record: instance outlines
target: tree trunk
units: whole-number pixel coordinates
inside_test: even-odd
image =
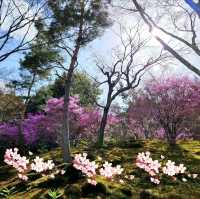
[[[18,140],[18,144],[21,149],[25,149],[25,141],[23,131],[24,133],[23,128],[23,123],[24,117],[20,117],[18,124],[18,137],[19,135]]]
[[[107,122],[108,115],[109,111],[109,107],[111,107],[109,105],[105,107],[103,113],[103,114],[100,125],[98,139],[98,146],[101,147],[103,146],[104,142],[104,134]]]
[[[73,53],[71,57],[71,62],[68,71],[67,75],[65,75],[65,86],[64,103],[63,112],[64,110],[63,117],[63,147],[62,145],[63,153],[63,159],[65,163],[67,163],[71,161],[70,142],[69,122],[69,109],[68,111],[69,104],[70,90],[72,82],[72,79],[78,56],[79,51],[81,46],[83,30],[84,18],[84,4],[82,1],[81,6],[81,10],[80,23],[78,35],[75,43],[75,47]]]
[[[175,146],[176,144],[176,137],[175,136],[171,136],[169,142],[169,143],[171,146]]]
[[[172,146],[175,146],[176,144],[176,133],[174,132],[169,128],[168,128],[164,131],[166,131],[168,143]]]
[[[65,163],[70,162],[71,160],[70,144],[70,140],[69,123],[69,109],[68,111],[69,104],[70,90],[72,82],[73,75],[78,54],[80,47],[80,45],[78,44],[75,49],[73,55],[67,75],[65,75],[65,83],[64,87],[65,91],[64,97],[63,118],[63,134],[62,132],[63,138],[63,143],[62,147],[63,149],[63,158]]]
[[[62,132],[63,137],[62,141],[63,141],[62,145],[63,151],[63,156],[64,162],[70,162],[71,158],[70,145],[69,125],[69,113],[68,109],[69,105],[69,97],[70,93],[71,81],[73,73],[73,70],[71,70],[71,72],[67,74],[65,78],[66,78],[64,88],[65,86],[64,104],[63,121],[63,130],[62,128],[63,134]]]

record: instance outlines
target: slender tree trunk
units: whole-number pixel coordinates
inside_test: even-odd
[[[63,133],[62,131],[63,139],[62,147],[63,153],[63,159],[66,164],[71,161],[70,141],[69,116],[70,116],[68,108],[69,106],[70,88],[71,88],[72,80],[78,57],[78,55],[81,45],[83,31],[84,17],[84,3],[82,2],[81,6],[81,10],[80,23],[78,35],[75,43],[75,47],[71,58],[71,62],[69,67],[67,75],[65,75],[65,86],[64,84],[65,90],[64,99],[64,103],[63,112],[64,110],[63,117]]]
[[[68,72],[65,76],[65,83],[64,87],[65,91],[64,98],[64,105],[63,122],[63,134],[62,132],[63,138],[63,147],[62,145],[63,151],[63,156],[64,162],[70,162],[71,158],[70,145],[70,137],[69,120],[70,114],[68,109],[69,105],[70,91],[74,71],[77,60],[78,53],[80,48],[80,44],[78,41],[71,60],[70,66]]]
[[[108,115],[109,111],[109,107],[111,106],[106,106],[104,109],[103,114],[100,125],[98,139],[98,146],[101,147],[103,146],[104,142],[104,134],[107,122]]]
[[[68,71],[68,72],[65,76],[65,83],[64,87],[65,91],[64,98],[64,104],[63,123],[63,158],[66,163],[71,161],[70,143],[70,139],[69,118],[70,116],[68,108],[69,107],[70,89],[72,84],[72,80],[74,72],[74,70],[76,66],[77,59],[80,48],[80,44],[82,36],[82,24],[79,31],[78,39],[77,37],[76,45],[71,60],[71,62]]]
[[[168,143],[172,146],[175,146],[176,144],[176,132],[175,132],[169,128],[168,128],[164,131],[166,131]]]
[[[105,108],[104,106],[103,114],[100,124],[98,135],[98,146],[101,147],[103,146],[104,142],[104,134],[107,122],[108,115],[111,103],[112,103],[111,97],[112,95],[112,90],[113,89],[109,88],[108,94],[107,96],[107,100]]]
[[[70,69],[69,71],[65,78],[66,78],[65,82],[65,86],[64,105],[63,122],[63,134],[62,132],[63,138],[63,146],[62,144],[63,152],[63,156],[64,162],[70,162],[71,158],[70,145],[69,125],[69,113],[68,109],[69,105],[69,99],[71,83],[73,74],[73,68],[72,68],[70,73]]]

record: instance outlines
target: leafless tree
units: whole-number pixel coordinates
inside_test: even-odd
[[[109,112],[111,105],[115,99],[124,93],[132,89],[136,89],[139,85],[142,78],[146,71],[152,67],[152,66],[161,64],[161,62],[167,59],[168,55],[163,53],[162,49],[157,56],[148,57],[145,61],[141,60],[140,63],[137,63],[137,57],[139,53],[145,53],[143,50],[146,48],[149,38],[141,39],[141,34],[139,26],[138,27],[138,23],[130,33],[126,32],[125,37],[120,33],[121,48],[122,48],[121,52],[116,53],[115,60],[112,64],[108,65],[104,61],[98,60],[97,62],[97,66],[103,75],[104,77],[102,82],[98,82],[99,86],[104,85],[108,86],[107,87],[106,101],[105,105],[100,105],[103,109],[103,114],[100,125],[98,137],[98,143],[101,148],[104,142],[104,133],[106,125]]]
[[[39,17],[42,18],[42,13],[47,2],[43,1],[37,1],[33,0],[29,1],[5,0],[0,0],[0,62],[4,61],[5,60],[11,55],[15,53],[27,50],[30,46],[29,44],[34,40],[37,35],[37,31],[35,29],[35,35],[33,32],[34,28],[34,24],[35,22]]]
[[[149,32],[152,32],[155,28],[170,37],[172,41],[176,42],[176,45],[185,47],[198,58],[200,58],[200,28],[199,30],[200,22],[200,18],[198,17],[198,13],[193,10],[187,5],[185,1],[175,0],[168,0],[160,1],[162,0],[145,1],[145,3],[137,0],[132,0],[134,7],[133,11],[139,13],[144,22],[146,23],[149,29]],[[182,54],[177,50],[173,47],[168,44],[159,34],[154,34],[155,37],[159,43],[179,61],[189,69],[195,73],[200,77],[200,67],[196,66]],[[155,17],[151,17],[156,15],[154,13],[160,13]],[[164,12],[160,12],[163,8]],[[162,22],[165,21],[165,23]]]

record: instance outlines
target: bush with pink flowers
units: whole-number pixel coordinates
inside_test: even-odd
[[[28,114],[26,118],[22,121],[23,133],[25,144],[36,147],[40,144],[44,143],[49,144],[59,143],[60,133],[62,128],[63,122],[63,98],[53,98],[48,100],[43,113],[39,113],[34,115]],[[81,138],[85,138],[89,137],[95,140],[97,132],[101,117],[101,111],[95,107],[81,107],[78,96],[73,96],[75,97],[70,97],[69,109],[70,113],[70,140],[78,140]],[[6,139],[10,142],[11,141],[17,145],[19,138],[19,122],[8,122],[0,125],[0,138]],[[119,119],[114,114],[110,114],[108,118],[107,131],[114,125],[118,123]]]
[[[116,178],[114,177],[119,177],[122,173],[123,169],[120,165],[114,166],[111,165],[113,164],[106,161],[105,162],[101,167],[94,162],[96,161],[91,162],[88,158],[87,160],[87,154],[85,153],[82,154],[76,154],[74,158],[73,163],[74,168],[78,169],[78,170],[82,171],[82,173],[86,175],[88,179],[87,180],[89,184],[95,185],[97,184],[97,180],[96,180],[98,176],[104,177],[106,179],[113,180]]]
[[[162,177],[166,175],[167,176],[169,176],[172,180],[176,180],[176,176],[181,176],[183,180],[185,176],[192,176],[187,169],[184,164],[182,164],[176,165],[176,163],[170,160],[166,160],[165,162],[165,158],[162,154],[161,156],[161,160],[153,160],[151,156],[150,152],[146,151],[148,152],[143,152],[138,154],[136,160],[136,166],[140,168],[141,169],[145,170],[148,174],[150,178],[150,181],[156,184],[160,184]]]
[[[11,166],[16,169],[18,177],[22,180],[25,181],[29,180],[28,179],[28,175],[30,172],[34,172],[42,175],[43,176],[47,176],[53,178],[55,177],[55,174],[59,174],[59,173],[63,175],[65,173],[64,170],[60,170],[56,169],[55,163],[51,160],[44,161],[44,159],[37,156],[34,158],[30,158],[32,157],[27,158],[26,156],[22,156],[18,153],[20,149],[16,148],[12,149],[11,147],[11,149],[7,149],[4,156],[4,162],[10,166]],[[32,153],[30,153],[30,156],[32,156]]]

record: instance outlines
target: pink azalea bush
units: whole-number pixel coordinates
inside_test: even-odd
[[[153,160],[150,155],[151,155],[150,152],[142,152],[137,155],[136,162],[136,166],[144,170],[148,173],[150,177],[150,181],[156,184],[159,184],[162,176],[165,175],[166,175],[173,178],[171,179],[176,179],[176,176],[180,174],[180,175],[184,175],[188,174],[192,176],[192,175],[185,171],[188,169],[182,164],[176,165],[175,162],[174,162],[170,160],[164,161],[165,158],[162,154],[161,157],[162,161],[157,160]],[[193,176],[197,177],[196,175]]]
[[[63,104],[64,106],[63,98],[53,98],[48,100],[44,109],[44,113],[40,113],[33,115],[29,113],[22,123],[23,131],[23,136],[26,144],[33,146],[37,146],[40,143],[52,143],[59,142],[59,136],[62,128],[63,120]],[[69,107],[70,115],[70,122],[71,140],[76,140],[82,137],[87,137],[94,138],[97,134],[97,130],[100,122],[101,116],[101,111],[95,107],[83,107],[80,105],[79,96],[70,97]],[[0,124],[0,138],[5,138],[10,141],[11,139],[17,145],[19,138],[19,125],[13,122],[11,123],[6,123]],[[119,122],[118,118],[114,114],[110,114],[108,118],[107,131],[109,131],[115,124]]]
[[[45,162],[44,159],[37,156],[33,159],[25,157],[27,156],[22,156],[18,153],[19,151],[18,147],[13,149],[7,149],[4,156],[4,162],[10,166],[11,166],[16,169],[18,177],[22,180],[25,181],[29,180],[28,179],[28,173],[32,171],[42,175],[43,176],[55,177],[54,176],[55,174],[59,174],[59,172],[62,176],[65,172],[64,170],[58,170],[54,171],[55,167],[53,160],[49,160]],[[31,155],[32,157],[32,152]]]
[[[95,185],[97,184],[97,183],[95,179],[96,174],[96,170],[98,167],[98,166],[94,161],[92,162],[88,159],[87,158],[87,154],[85,153],[81,154],[83,155],[80,154],[76,154],[74,158],[73,163],[74,168],[76,168],[78,170],[82,171],[82,173],[84,173],[88,178],[88,183]]]
[[[88,179],[87,180],[89,184],[96,185],[97,183],[96,178],[97,176],[101,176],[107,179],[114,179],[114,177],[121,175],[123,170],[120,165],[118,165],[115,167],[113,167],[111,163],[105,162],[101,168],[94,162],[96,161],[91,162],[88,158],[87,160],[87,154],[85,153],[81,154],[76,154],[73,161],[73,166],[78,170],[82,171],[82,173],[86,175]]]

